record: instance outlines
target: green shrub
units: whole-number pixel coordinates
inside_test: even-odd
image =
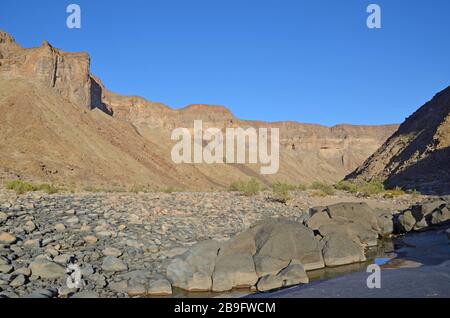
[[[385,192],[385,188],[383,183],[380,181],[376,180],[372,180],[372,181],[359,184],[358,185],[358,192],[366,196],[376,195]]]
[[[47,184],[43,184],[37,185],[20,180],[14,180],[6,183],[6,188],[10,190],[14,190],[17,194],[23,194],[29,192],[42,191],[48,194],[53,194],[58,192],[61,190],[56,187],[52,185]]]
[[[313,191],[310,195],[312,197],[326,197],[327,195],[328,194],[321,190],[317,190]]]
[[[245,195],[248,196],[252,196],[257,194],[261,191],[262,187],[260,183],[254,178],[253,178],[248,181],[249,182],[237,181],[232,183],[229,188],[230,191],[241,192]]]
[[[289,195],[289,191],[293,191],[293,190],[297,189],[297,187],[293,185],[288,184],[279,182],[276,182],[272,184],[272,191],[274,195],[276,200],[285,203],[290,200],[293,198]]]
[[[334,187],[330,185],[323,182],[318,181],[314,181],[311,186],[311,189],[321,191],[323,194],[328,195],[334,195],[335,193]]]
[[[357,193],[358,191],[358,185],[352,182],[348,181],[340,181],[333,187],[338,190],[345,191],[351,193]]]
[[[8,181],[6,184],[6,188],[10,190],[14,190],[17,194],[22,194],[28,192],[35,191],[38,189],[33,184],[20,180],[14,180],[12,181]]]
[[[59,192],[61,190],[56,187],[52,185],[46,184],[41,184],[38,188],[38,190],[42,191],[48,194],[54,194]]]

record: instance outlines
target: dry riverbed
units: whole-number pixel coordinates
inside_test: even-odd
[[[161,280],[170,259],[183,253],[196,243],[211,239],[222,241],[228,240],[258,221],[281,216],[296,221],[301,220],[309,208],[340,202],[367,202],[371,207],[394,211],[403,209],[422,198],[406,195],[394,199],[376,198],[360,198],[340,192],[335,195],[322,198],[310,196],[306,191],[293,193],[293,199],[286,204],[274,201],[270,192],[265,192],[253,197],[246,197],[238,193],[229,192],[177,193],[90,193],[45,195],[41,193],[31,193],[18,196],[10,191],[1,191],[0,197],[0,294],[4,297],[44,296],[59,297],[126,297],[142,294],[142,280],[156,281],[161,284],[160,290],[168,290]],[[68,264],[76,264],[81,270],[84,287],[80,289],[69,288],[66,283],[66,268]],[[192,296],[175,290],[175,295]],[[321,277],[328,277],[323,272]]]

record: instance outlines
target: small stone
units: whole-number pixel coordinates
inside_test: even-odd
[[[11,263],[9,259],[5,256],[0,256],[0,265],[9,265]]]
[[[102,270],[106,272],[120,272],[125,271],[129,268],[128,267],[123,261],[115,257],[111,256],[108,256],[104,258],[102,265]]]
[[[0,265],[0,273],[7,274],[11,273],[14,269],[15,268],[11,265]]]
[[[55,230],[58,232],[64,232],[66,230],[66,226],[64,224],[60,223],[59,223],[55,225]]]
[[[25,285],[27,281],[26,277],[23,275],[18,275],[10,284],[11,287],[19,287]]]
[[[6,222],[8,219],[8,215],[6,213],[2,212],[0,212],[0,224]]]
[[[53,260],[54,262],[60,264],[65,265],[71,261],[72,258],[73,260],[73,255],[67,254],[62,254],[54,257]]]
[[[102,251],[105,256],[108,256],[119,257],[123,254],[119,249],[112,247],[107,247]]]
[[[26,277],[30,277],[31,275],[31,270],[29,268],[23,267],[18,269],[13,272],[13,275],[24,275]]]
[[[25,224],[24,228],[26,231],[26,232],[30,233],[34,231],[37,228],[33,221],[29,221]]]
[[[0,243],[5,244],[15,244],[13,243],[17,242],[17,238],[14,236],[6,232],[2,232],[1,234],[0,232]]]
[[[30,268],[33,276],[38,276],[44,279],[58,279],[66,275],[66,268],[54,262],[41,258],[37,258],[30,264]]]
[[[97,237],[90,235],[84,237],[84,241],[88,244],[92,245],[96,244],[98,240]]]
[[[26,249],[36,249],[41,247],[41,240],[37,239],[31,239],[29,240],[28,240],[23,243],[23,247]]]
[[[78,224],[79,222],[79,218],[76,216],[72,216],[74,217],[71,217],[67,219],[65,220],[67,221],[65,221],[67,225],[72,227],[73,226]]]

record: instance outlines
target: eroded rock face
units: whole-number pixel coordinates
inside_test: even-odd
[[[44,41],[40,48],[23,49],[16,45],[12,39],[4,36],[0,46],[0,52],[3,57],[3,62],[0,66],[0,72],[3,77],[10,78],[22,77],[39,82],[54,89],[58,93],[73,103],[87,108],[91,108],[91,98],[93,95],[91,91],[90,59],[87,53],[66,53],[52,47],[48,42]]]

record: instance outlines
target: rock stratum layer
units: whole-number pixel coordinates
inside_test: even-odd
[[[439,93],[430,101],[421,107],[401,125],[397,131],[361,166],[347,177],[347,179],[358,180],[367,180],[379,179],[385,182],[386,187],[393,187],[397,186],[407,189],[416,189],[424,193],[450,193],[450,86]]]
[[[0,174],[4,180],[11,176],[54,183],[143,185],[152,187],[171,186],[188,189],[205,189],[226,187],[233,181],[254,177],[267,184],[277,180],[294,183],[318,180],[332,182],[340,179],[353,170],[375,151],[396,129],[397,125],[373,126],[340,125],[332,127],[291,122],[270,123],[239,120],[225,106],[191,105],[181,109],[173,109],[163,104],[151,102],[136,96],[122,96],[108,91],[98,78],[89,73],[90,57],[85,53],[65,53],[44,42],[41,47],[26,49],[17,44],[10,35],[0,31]],[[278,174],[262,176],[259,172],[260,165],[250,164],[215,164],[177,165],[172,162],[171,150],[175,142],[170,140],[172,129],[179,127],[193,128],[193,120],[202,119],[204,127],[216,127],[224,129],[228,127],[280,127],[280,168]]]

